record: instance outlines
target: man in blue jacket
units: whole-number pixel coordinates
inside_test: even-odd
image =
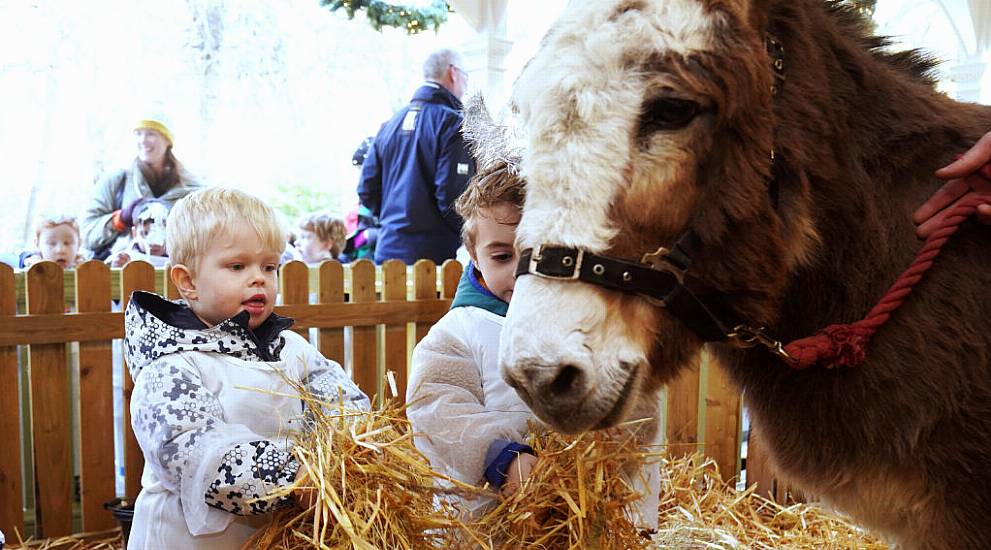
[[[358,189],[360,202],[379,218],[380,226],[375,254],[376,264],[395,258],[409,264],[424,257],[438,263],[454,257],[459,246],[462,221],[453,208],[455,201],[465,189],[474,169],[474,163],[467,151],[460,132],[462,121],[460,100],[468,86],[463,57],[453,50],[444,49],[432,53],[425,62],[423,68],[426,81],[414,94],[410,103],[381,127],[363,164]]]

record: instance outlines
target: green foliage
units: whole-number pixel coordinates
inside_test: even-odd
[[[283,182],[277,185],[274,195],[269,197],[271,206],[284,215],[287,223],[294,228],[297,221],[300,217],[316,212],[327,212],[337,216],[343,216],[347,208],[340,193],[333,190],[330,185],[316,185],[311,182],[301,183],[291,183]]]
[[[349,19],[353,19],[357,11],[364,10],[371,25],[379,31],[385,26],[405,29],[408,34],[416,34],[431,26],[436,33],[441,24],[447,21],[448,15],[452,10],[448,3],[443,0],[432,0],[430,7],[413,7],[408,5],[392,3],[381,0],[321,0],[321,5],[326,6],[333,12],[343,8],[347,14]]]

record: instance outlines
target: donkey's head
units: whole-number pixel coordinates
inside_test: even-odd
[[[527,142],[521,170],[528,181],[527,200],[517,236],[520,249],[532,249],[534,273],[519,276],[502,338],[501,358],[504,377],[545,421],[564,432],[607,427],[622,419],[638,395],[655,391],[681,367],[693,362],[703,342],[698,334],[658,301],[614,289],[633,276],[615,265],[597,267],[589,264],[588,253],[637,261],[662,246],[669,247],[690,229],[703,248],[683,283],[704,301],[707,293],[733,296],[733,303],[709,304],[756,323],[769,323],[785,272],[806,254],[815,235],[798,205],[789,221],[777,216],[770,186],[772,166],[774,87],[777,83],[762,11],[745,0],[615,0],[588,2],[570,9],[546,36],[539,51],[516,81],[514,96]],[[614,280],[613,289],[565,278],[594,270]],[[580,250],[585,256],[560,252],[561,248]],[[564,266],[538,266],[545,261],[562,262]]]

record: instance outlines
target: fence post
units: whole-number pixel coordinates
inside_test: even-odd
[[[678,457],[700,451],[699,438],[700,382],[701,359],[697,359],[688,367],[684,368],[680,374],[667,385],[666,441],[668,445],[669,453],[673,456]]]
[[[725,481],[729,482],[733,478],[738,478],[739,471],[741,406],[741,393],[731,381],[724,368],[707,353],[703,351],[703,361],[707,368],[707,379],[705,398],[706,407],[704,440],[705,454],[715,460]]]
[[[463,272],[464,268],[461,263],[453,259],[449,259],[444,262],[441,268],[441,289],[440,296],[442,299],[453,300]]]
[[[132,430],[130,414],[130,404],[133,391],[133,383],[125,360],[123,364],[124,394],[123,405],[124,409],[125,453],[125,495],[135,499],[141,487],[141,477],[144,464],[143,455]],[[130,299],[131,293],[137,290],[155,292],[155,271],[152,265],[143,261],[132,261],[125,265],[121,272],[120,278],[122,311],[126,311]]]
[[[72,533],[72,482],[73,476],[72,447],[66,350],[65,343],[31,344],[30,349],[31,392],[36,490],[37,533],[45,537],[59,537]],[[63,315],[65,310],[62,269],[55,262],[43,261],[32,266],[27,273],[27,307],[30,315],[42,314]]]
[[[374,399],[373,403],[381,403],[382,395],[378,386],[381,378],[378,372],[376,352],[376,336],[377,324],[353,327],[353,378],[361,390]],[[362,259],[351,264],[351,284],[350,301],[355,303],[374,302],[376,298],[375,278],[376,274],[375,264],[368,260]]]
[[[112,427],[114,423],[113,408],[113,362],[111,341],[79,342],[80,437],[81,497],[83,531],[95,531],[113,528],[115,524],[112,515],[103,508],[103,504],[116,496],[114,459],[114,433]],[[77,311],[81,313],[110,311],[111,301],[110,270],[103,262],[92,260],[77,266],[74,292]]]
[[[22,468],[20,450],[21,433],[20,426],[21,420],[18,389],[18,362],[16,346],[0,347],[0,419],[0,488],[0,529],[10,537],[16,532],[24,533],[24,520],[22,502]],[[6,264],[0,263],[0,316],[13,317],[16,313],[16,287],[13,269]]]
[[[320,304],[340,303],[344,302],[344,272],[342,264],[335,260],[321,262],[319,269],[318,300]],[[345,365],[344,328],[325,329],[321,328],[318,332],[318,348],[324,356],[339,363],[342,367]]]
[[[309,303],[309,269],[305,262],[295,260],[285,263],[280,270],[279,289],[283,305],[304,305]],[[309,342],[309,329],[303,328],[295,328],[294,331]]]
[[[384,347],[385,370],[395,372],[396,390],[397,394],[395,397],[400,403],[404,403],[408,376],[407,331],[407,323],[385,326]],[[407,301],[407,269],[405,264],[398,260],[389,260],[382,264],[383,284],[383,301]],[[383,394],[388,398],[389,391],[383,381]]]
[[[436,266],[432,261],[424,259],[417,260],[413,267],[413,275],[414,299],[419,300],[424,299],[433,300],[437,299],[437,279]],[[419,343],[426,335],[433,323],[425,322],[415,323],[415,342]]]

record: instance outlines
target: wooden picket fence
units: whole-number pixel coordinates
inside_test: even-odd
[[[116,497],[113,430],[112,341],[123,337],[123,311],[132,290],[150,290],[174,299],[178,294],[164,273],[143,262],[132,262],[119,271],[92,260],[64,273],[55,263],[41,262],[20,273],[0,263],[0,529],[11,537],[15,530],[25,533],[25,508],[22,492],[23,467],[18,442],[31,435],[34,471],[27,474],[35,483],[34,533],[40,537],[59,537],[73,532],[73,439],[79,437],[80,522],[77,528],[87,533],[112,528],[116,523],[102,505]],[[449,308],[463,268],[452,260],[439,267],[424,259],[409,267],[395,260],[379,266],[364,260],[345,266],[332,260],[314,268],[297,261],[281,266],[278,313],[295,319],[294,329],[309,338],[309,328],[318,328],[316,345],[325,356],[351,368],[354,380],[369,396],[385,394],[386,370],[394,372],[399,396],[404,396],[411,349]],[[739,474],[741,399],[722,372],[704,360],[668,387],[665,421],[668,446],[673,455],[701,451],[715,459],[727,479]],[[129,425],[129,400],[132,384],[125,370],[124,396],[125,442],[125,495],[137,495],[144,460]],[[19,351],[29,359],[32,434],[24,434],[17,380]],[[79,433],[74,434],[70,421],[70,391],[66,348],[78,341]],[[750,450],[748,481],[767,478],[766,489],[775,489],[765,463]],[[345,327],[351,330],[351,353],[345,356]],[[114,299],[121,299],[120,311],[111,311]]]

